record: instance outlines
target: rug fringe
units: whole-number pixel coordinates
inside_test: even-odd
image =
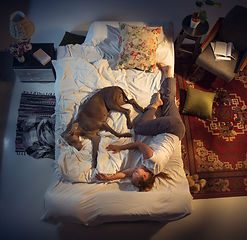
[[[16,152],[17,155],[26,155],[28,153],[24,152]]]
[[[23,91],[22,94],[27,94],[40,95],[54,96],[55,96],[55,93],[45,93],[37,92],[27,91]]]

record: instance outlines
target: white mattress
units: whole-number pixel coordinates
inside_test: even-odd
[[[119,49],[119,37],[118,22],[94,22],[90,28],[84,44],[80,45],[67,45],[58,49],[58,59],[53,61],[56,74],[55,90],[56,98],[56,159],[54,163],[54,175],[45,195],[45,212],[42,218],[43,221],[57,223],[57,222],[78,223],[93,226],[106,222],[122,221],[152,220],[165,222],[180,219],[191,213],[192,209],[191,203],[192,199],[189,190],[188,183],[183,168],[183,163],[181,157],[181,148],[178,148],[164,169],[174,180],[157,179],[153,188],[150,192],[138,192],[128,179],[109,182],[97,182],[94,176],[97,171],[110,174],[138,164],[141,156],[140,152],[126,150],[114,155],[105,149],[108,144],[123,144],[132,141],[142,141],[147,143],[151,140],[151,136],[138,136],[131,130],[127,129],[125,116],[117,112],[112,112],[107,123],[119,132],[133,132],[133,138],[118,138],[107,132],[102,131],[98,155],[98,164],[96,169],[92,169],[91,156],[92,147],[90,140],[83,139],[83,147],[80,152],[67,144],[60,135],[65,129],[70,120],[76,115],[79,105],[97,90],[107,86],[121,86],[130,98],[135,98],[140,105],[147,106],[153,94],[159,90],[161,83],[161,72],[149,73],[138,70],[116,70],[116,65]],[[161,34],[157,51],[157,62],[163,62],[174,67],[173,26],[169,21],[163,24],[164,33]],[[131,119],[138,117],[138,113],[128,104],[124,106],[131,109]],[[130,24],[143,25],[139,22]]]

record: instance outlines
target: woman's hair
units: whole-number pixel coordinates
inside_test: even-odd
[[[140,192],[150,191],[152,188],[154,184],[156,178],[159,177],[160,177],[164,179],[172,179],[169,175],[163,172],[158,173],[160,174],[154,175],[151,171],[147,171],[150,173],[148,178],[145,180],[144,181],[143,177],[138,178],[137,181],[133,181],[133,178],[132,180],[132,184],[139,189]]]

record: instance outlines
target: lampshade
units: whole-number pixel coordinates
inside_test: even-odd
[[[35,26],[34,25],[27,17],[23,12],[17,11],[10,15],[10,33],[12,37],[23,40],[28,39],[32,36],[35,30]]]

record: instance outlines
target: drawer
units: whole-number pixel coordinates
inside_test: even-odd
[[[20,81],[23,82],[55,82],[55,80],[54,76],[46,77],[36,77],[38,76],[34,77],[31,77],[19,76]]]
[[[16,73],[20,79],[21,82],[48,82],[55,81],[55,77],[53,72],[52,69],[14,69]]]

